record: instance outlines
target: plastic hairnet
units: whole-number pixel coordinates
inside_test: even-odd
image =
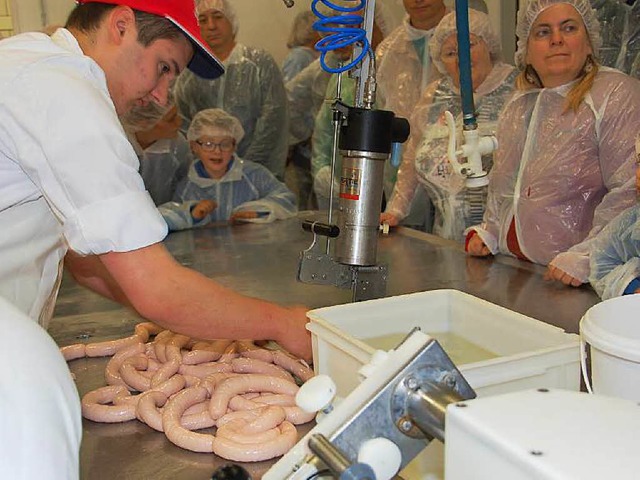
[[[214,108],[212,109],[206,109],[199,112],[195,115],[189,127],[186,138],[190,141],[194,141],[206,135],[212,136],[229,135],[234,138],[238,145],[244,136],[244,130],[239,120],[221,109]]]
[[[318,19],[312,11],[302,11],[295,17],[287,44],[287,48],[292,48],[306,45],[315,39],[317,34],[313,28],[314,22]]]
[[[501,58],[502,53],[500,40],[493,29],[489,17],[485,14],[476,10],[471,9],[468,11],[469,17],[469,29],[470,33],[482,39],[486,44],[490,52],[491,58],[494,63]],[[429,42],[429,46],[431,57],[440,72],[446,75],[446,70],[441,60],[441,51],[444,41],[451,35],[457,33],[455,11],[444,16],[436,28]]]
[[[529,35],[532,27],[536,19],[545,9],[556,4],[567,4],[573,6],[581,16],[589,36],[594,55],[597,57],[602,44],[602,39],[600,33],[600,25],[597,19],[596,12],[592,7],[588,0],[530,0],[525,7],[519,9],[516,30],[516,34],[518,38],[515,56],[516,66],[523,70],[526,66],[525,60]]]
[[[237,15],[229,0],[196,0],[196,9],[198,16],[210,10],[215,10],[221,12],[231,24],[234,35],[237,34],[239,26]]]

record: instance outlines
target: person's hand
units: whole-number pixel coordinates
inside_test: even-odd
[[[467,251],[470,255],[474,256],[483,257],[490,255],[491,253],[489,249],[478,234],[474,234],[469,240],[467,247]]]
[[[545,272],[544,279],[551,281],[559,281],[568,286],[578,287],[583,284],[581,281],[573,277],[567,273],[560,269],[552,265],[548,265],[547,271]]]
[[[283,319],[284,324],[282,332],[282,338],[276,339],[279,344],[290,353],[310,363],[312,359],[311,334],[305,327],[309,321],[306,315],[308,307],[292,307],[287,309],[289,313],[287,317]]]
[[[201,200],[191,211],[191,215],[193,219],[199,221],[211,213],[217,206],[217,202],[210,200]]]
[[[396,216],[392,214],[387,212],[384,212],[380,214],[380,224],[384,224],[385,223],[389,225],[389,227],[395,227],[399,224],[399,220]]]
[[[250,219],[254,219],[258,217],[258,212],[254,211],[240,211],[233,213],[230,217],[229,221],[233,224],[237,224],[241,223],[245,220]]]

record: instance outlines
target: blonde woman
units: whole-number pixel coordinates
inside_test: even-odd
[[[588,0],[532,0],[519,12],[517,25],[518,43],[516,62],[521,71],[517,84],[517,92],[506,106],[499,123],[497,134],[500,145],[491,174],[487,205],[482,225],[471,228],[467,236],[467,250],[471,255],[480,256],[502,253],[548,266],[546,278],[578,287],[589,278],[589,251],[595,236],[612,218],[635,202],[634,170],[634,136],[640,129],[640,83],[625,74],[599,66],[597,59],[601,42],[599,24]]]

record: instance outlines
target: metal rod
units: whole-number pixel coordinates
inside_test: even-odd
[[[329,469],[333,473],[338,475],[344,472],[350,465],[350,463],[338,449],[332,445],[330,441],[323,434],[314,434],[309,438],[308,445],[310,450],[319,457],[322,461]]]

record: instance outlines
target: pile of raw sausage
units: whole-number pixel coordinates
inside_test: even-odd
[[[77,344],[60,348],[67,361],[84,357],[113,356],[106,367],[105,376],[108,385],[88,393],[82,399],[82,411],[85,418],[98,422],[121,422],[138,419],[156,430],[163,432],[171,442],[183,448],[198,452],[211,452],[229,460],[246,462],[267,460],[284,454],[294,446],[297,440],[296,425],[308,422],[314,418],[314,414],[305,412],[295,405],[295,395],[299,388],[295,379],[302,383],[313,376],[313,371],[303,362],[282,351],[260,348],[251,341],[231,341],[227,340],[197,341],[147,322],[136,325],[134,335],[118,340],[88,344]],[[216,426],[216,435],[195,431]]]

